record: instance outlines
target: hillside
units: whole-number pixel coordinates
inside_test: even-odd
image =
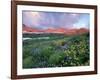
[[[27,33],[28,34],[33,33],[38,34],[51,33],[65,34],[68,35],[75,35],[79,34],[88,33],[90,31],[88,29],[84,28],[77,29],[75,28],[68,29],[66,28],[67,29],[63,28],[56,28],[58,29],[50,28],[42,30],[30,27],[27,26],[23,24],[23,33]]]

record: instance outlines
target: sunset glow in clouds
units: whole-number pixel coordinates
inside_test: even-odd
[[[38,29],[42,29],[44,30],[50,28],[55,28],[53,29],[60,28],[79,28],[77,29],[82,28],[86,28],[88,29],[90,25],[89,22],[90,24],[90,15],[87,13],[71,13],[57,12],[41,12],[27,11],[23,11],[22,14],[22,20],[23,24],[24,24],[29,27]]]

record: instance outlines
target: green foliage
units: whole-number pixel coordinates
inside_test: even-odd
[[[50,66],[55,65],[53,66],[59,65],[57,66],[62,66],[61,60],[62,61],[63,60],[66,55],[66,54],[59,52],[57,53],[55,53],[50,56],[48,61],[49,61]]]
[[[26,58],[23,60],[23,67],[26,68],[32,68],[33,60],[32,61],[32,56],[30,56]]]
[[[23,41],[23,68],[36,68],[53,67],[59,67],[76,66],[85,66],[89,65],[89,34],[87,33],[85,34],[73,36],[57,35],[49,35],[51,38],[48,40],[29,40]],[[49,36],[47,35],[43,35],[43,37],[45,36]],[[38,36],[37,34],[36,37]],[[40,34],[39,37],[41,36]],[[31,36],[34,37],[36,36]],[[26,34],[25,36],[27,36]],[[28,36],[30,36],[29,34]]]

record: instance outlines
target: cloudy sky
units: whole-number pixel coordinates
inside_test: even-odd
[[[90,19],[90,15],[87,13],[71,13],[57,12],[41,12],[27,11],[23,11],[22,14],[22,23],[26,25],[27,26],[39,29],[43,29],[54,28],[89,28],[90,24],[89,25],[90,20],[88,19]]]

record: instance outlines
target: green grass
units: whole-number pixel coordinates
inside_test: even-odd
[[[23,68],[37,68],[54,67],[60,67],[77,66],[85,66],[89,65],[89,33],[87,33],[85,34],[73,36],[68,36],[55,34],[41,35],[43,34],[39,35],[32,34],[28,35],[23,35],[23,37],[29,37],[33,38],[40,37],[45,37],[49,36],[51,38],[46,40],[45,39],[41,39],[33,40],[35,39],[27,40],[23,41]],[[65,48],[61,47],[64,46],[65,46]]]

